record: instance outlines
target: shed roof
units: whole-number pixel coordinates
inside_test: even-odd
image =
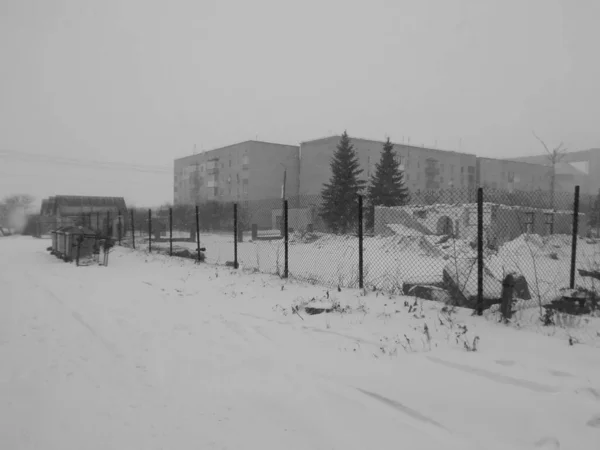
[[[47,198],[42,201],[41,214],[51,215],[56,213],[61,207],[77,207],[88,208],[92,207],[99,208],[111,207],[126,211],[126,204],[123,197],[82,196],[71,196],[60,195]]]

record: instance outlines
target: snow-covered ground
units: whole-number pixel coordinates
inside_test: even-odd
[[[252,273],[116,247],[108,267],[67,265],[46,253],[49,241],[30,238],[0,238],[0,447],[8,449],[288,449],[579,449],[597,449],[600,438],[600,351],[595,345],[569,345],[567,335],[600,333],[598,320],[564,324],[573,329],[555,329],[550,337],[524,326],[522,331],[498,323],[493,316],[472,318],[468,309],[449,314],[441,304],[343,289],[339,291]],[[344,311],[309,316],[305,308],[317,302]]]

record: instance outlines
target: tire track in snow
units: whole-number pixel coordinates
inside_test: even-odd
[[[433,356],[428,356],[427,358],[434,363],[458,370],[470,374],[482,377],[498,383],[524,388],[539,393],[558,393],[560,390],[554,387],[545,385],[535,382],[512,377],[500,374],[483,369],[457,363],[446,361]]]
[[[354,388],[358,391],[372,398],[405,414],[418,421],[432,425],[447,431],[449,431],[448,429],[438,422],[428,417],[413,409],[408,407],[397,401],[373,392],[368,391],[361,388]]]
[[[90,332],[112,356],[118,359],[122,359],[123,355],[118,350],[116,346],[101,336],[90,324],[85,321],[81,315],[66,305],[64,301],[55,294],[50,289],[36,281],[33,281],[34,287],[40,289],[56,302],[71,315],[72,318],[76,321],[84,328]],[[27,277],[31,280],[33,277],[27,272]]]

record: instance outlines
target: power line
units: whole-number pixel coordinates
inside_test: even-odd
[[[172,169],[165,166],[156,166],[117,162],[90,160],[68,157],[59,157],[5,149],[0,149],[0,158],[7,160],[30,162],[35,162],[59,165],[67,165],[104,170],[125,170],[149,173],[172,173]]]

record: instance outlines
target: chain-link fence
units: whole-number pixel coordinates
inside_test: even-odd
[[[596,197],[562,192],[511,192],[487,189],[458,189],[414,192],[400,205],[377,205],[357,195],[347,198],[345,204],[335,204],[335,215],[326,210],[328,204],[319,196],[272,199],[237,204],[217,202],[152,209],[133,209],[126,212],[86,214],[52,221],[37,218],[37,235],[63,225],[82,225],[112,236],[122,244],[138,249],[178,256],[337,287],[356,287],[441,301],[478,310],[488,309],[510,294],[510,306],[504,301],[503,315],[510,317],[514,311],[537,308],[549,323],[556,314],[588,312],[596,308],[600,268],[600,203]]]
[[[597,270],[599,246],[596,241],[599,224],[595,198],[580,196],[562,192],[511,192],[488,189],[454,189],[412,193],[405,205],[381,206],[354,198],[339,211],[337,220],[344,230],[331,234],[331,217],[325,214],[323,201],[319,196],[264,200],[237,204],[213,202],[194,206],[130,211],[126,243],[137,248],[176,254],[200,255],[209,263],[235,265],[248,270],[287,276],[328,286],[355,287],[436,298],[451,298],[457,305],[486,308],[501,298],[504,280],[509,273],[515,276],[519,298],[545,305],[568,289],[588,286],[593,289],[595,281],[580,272]],[[576,235],[580,237],[574,241],[574,209],[578,207]]]
[[[565,319],[561,315],[582,315],[597,311],[600,276],[600,198],[575,192],[512,192],[483,188],[413,192],[400,203],[392,198],[387,205],[373,204],[368,198],[354,195],[332,204],[320,196],[305,196],[236,203],[213,202],[152,209],[132,209],[126,212],[86,214],[58,220],[39,217],[35,223],[37,236],[63,225],[82,225],[114,237],[120,244],[138,249],[287,277],[332,287],[363,288],[367,290],[408,295],[471,308],[477,311],[496,311],[505,321],[527,310],[549,325]]]

